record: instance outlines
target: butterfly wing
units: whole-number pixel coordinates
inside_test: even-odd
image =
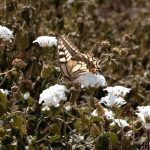
[[[62,35],[60,38],[62,42],[63,42],[65,46],[72,56],[79,55],[81,54],[78,48],[70,41],[66,35]]]
[[[72,48],[75,47],[72,43],[73,46],[70,46],[70,44],[64,41],[62,37],[60,37],[58,41],[58,54],[61,71],[65,78],[72,80],[76,79],[79,75],[89,71],[89,69],[87,69],[87,67],[86,63],[85,63],[81,61],[74,60],[72,59],[74,54],[74,53],[78,52],[77,51],[73,53],[73,52],[72,53],[70,52]],[[73,49],[72,52],[73,51],[74,51]]]
[[[63,42],[65,46],[68,51],[72,56],[74,58],[75,55],[76,57],[76,58],[85,63],[86,63],[86,65],[88,66],[88,70],[89,69],[92,70],[90,69],[100,70],[100,66],[101,62],[100,60],[95,58],[95,57],[90,56],[89,54],[85,54],[81,53],[77,47],[66,37],[68,36],[63,35],[60,37],[62,42]]]

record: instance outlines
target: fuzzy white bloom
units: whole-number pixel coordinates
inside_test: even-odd
[[[110,93],[111,93],[115,96],[117,97],[121,97],[124,98],[125,97],[127,93],[129,93],[131,89],[121,86],[115,86],[113,87],[108,87],[103,90],[105,90]]]
[[[105,105],[106,106],[110,108],[113,107],[117,106],[118,107],[119,107],[127,103],[122,97],[117,97],[113,95],[110,93],[106,96],[101,98],[101,99],[100,103]]]
[[[73,142],[74,144],[74,142],[78,143],[82,141],[83,139],[84,141],[84,136],[83,136],[80,134],[72,134],[70,137],[69,141],[67,142],[71,144]],[[76,147],[72,148],[75,149],[76,149]]]
[[[114,114],[110,109],[108,109],[104,108],[105,114],[103,115],[107,118],[106,119],[110,120],[108,119],[114,120],[115,115]]]
[[[32,135],[28,135],[30,136],[27,136],[27,141],[30,145],[34,139],[35,141],[35,137],[32,136]]]
[[[43,106],[42,111],[49,111],[50,110],[49,106]]]
[[[30,96],[30,93],[28,92],[24,93],[23,96],[24,100],[28,100]]]
[[[17,142],[15,141],[11,143],[12,146],[16,146],[17,144]]]
[[[114,119],[114,120],[110,125],[110,126],[114,126],[116,123],[119,127],[123,128],[127,126],[129,126],[129,125],[125,120],[121,119]]]
[[[110,109],[103,108],[104,112],[104,116],[107,120],[111,120],[109,119],[114,120],[115,115],[114,114]],[[93,116],[98,116],[97,110],[96,109],[90,114]]]
[[[127,137],[133,137],[134,136],[134,132],[131,130],[130,130],[126,132],[125,135]]]
[[[65,101],[67,100],[66,93],[67,92],[69,92],[65,86],[64,85],[60,85],[56,84],[57,85],[52,86],[45,90],[40,94],[39,104],[41,104],[42,102],[43,106],[52,106],[57,107],[59,106],[61,101]]]
[[[9,96],[9,91],[5,89],[0,89],[0,90],[3,94],[7,96],[8,94]]]
[[[60,67],[56,67],[58,66],[54,67],[55,70],[59,72],[61,72],[61,71]]]
[[[74,0],[67,0],[67,2],[68,4],[73,3],[74,3]]]
[[[104,77],[105,76],[103,76],[99,74],[94,74],[90,72],[86,72],[88,73],[85,73],[79,76],[75,81],[80,83],[82,86],[83,87],[97,87],[101,86],[102,87],[106,87],[107,85],[106,81]]]
[[[8,41],[12,42],[12,39],[14,39],[13,32],[14,31],[12,31],[6,27],[5,26],[1,26],[0,24],[0,39],[1,37],[4,41]]]
[[[149,121],[150,119],[150,106],[138,106],[137,109],[137,113],[136,113],[140,120],[144,123],[146,123],[147,118]]]
[[[35,40],[32,42],[35,43],[35,42],[40,43],[38,44],[42,47],[50,47],[54,45],[57,46],[57,41],[56,37],[48,36],[41,36],[39,37]]]
[[[70,111],[72,107],[70,106],[72,105],[69,105],[65,107],[66,112],[67,111]]]
[[[93,116],[98,116],[97,110],[96,109],[90,114]]]

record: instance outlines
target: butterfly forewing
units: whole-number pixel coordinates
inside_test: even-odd
[[[66,40],[66,37],[64,41],[64,37],[60,37],[58,41],[58,51],[60,67],[63,75],[67,78],[72,80],[77,78],[79,75],[89,71],[89,69],[87,69],[87,66],[85,62],[80,61],[72,60],[73,56],[74,55],[76,54],[78,50],[72,43],[70,45],[70,40],[69,42],[67,38]],[[71,51],[75,51],[73,52],[71,54]],[[76,48],[76,52],[75,50]]]
[[[58,42],[58,53],[59,57],[58,55],[59,59],[59,62],[62,63],[68,62],[72,57],[72,56],[68,50],[67,49],[62,40],[60,39]]]
[[[65,45],[67,49],[73,57],[75,55],[80,55],[81,54],[79,50],[67,37],[68,36],[63,35],[60,37],[62,41]]]

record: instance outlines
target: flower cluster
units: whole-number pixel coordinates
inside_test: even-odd
[[[12,39],[14,39],[13,32],[14,31],[12,31],[6,27],[5,26],[1,26],[0,24],[0,38],[4,40],[4,41],[8,41],[12,42]]]
[[[123,98],[127,95],[126,94],[130,92],[130,89],[128,88],[126,88],[122,86],[115,86],[113,87],[108,87],[103,90],[106,90],[108,92],[108,96],[107,94],[106,96],[101,98],[101,102],[99,103],[101,103],[108,107],[115,107],[115,106],[119,107],[127,103]]]
[[[105,105],[106,106],[110,108],[113,107],[117,106],[118,107],[119,107],[127,103],[123,98],[119,97],[116,97],[112,94],[110,93],[106,96],[101,98],[101,99],[100,103]]]
[[[85,73],[79,76],[76,80],[76,82],[79,82],[80,83],[82,87],[101,87],[99,86],[103,87],[106,87],[107,85],[105,78],[105,77],[99,74],[94,74],[90,72],[86,72],[88,73]]]
[[[126,94],[130,92],[131,89],[121,86],[117,86],[111,87],[111,86],[104,89],[105,90],[109,93],[110,93],[115,96],[117,97],[121,97],[124,98]]]
[[[45,90],[40,94],[39,103],[40,104],[42,103],[43,106],[52,106],[57,107],[59,106],[61,101],[66,101],[67,99],[66,92],[70,92],[69,91],[64,85],[60,85],[56,84],[57,85],[52,86]]]
[[[42,36],[38,37],[35,41],[34,39],[33,43],[37,43],[36,42],[42,47],[50,47],[54,45],[55,46],[57,46],[57,41],[56,37],[48,36]]]
[[[125,121],[127,120],[119,119],[114,119],[114,120],[110,125],[110,126],[114,126],[115,124],[119,126],[121,128],[123,128],[130,125]]]
[[[150,106],[138,106],[137,109],[137,113],[136,114],[143,123],[147,123],[145,122],[150,121]]]
[[[114,116],[115,116],[113,112],[109,109],[105,108],[103,108],[104,114],[103,115],[107,120],[111,120],[109,119],[114,120]],[[90,114],[93,116],[98,116],[98,114],[97,110],[95,110]]]
[[[9,91],[5,89],[0,89],[0,92],[7,96],[8,94],[9,96]]]
[[[129,126],[129,125],[126,121],[126,120],[116,118],[114,118],[118,116],[111,110],[111,109],[117,107],[119,107],[126,104],[127,102],[123,99],[126,95],[126,94],[130,92],[130,89],[126,88],[122,86],[116,86],[112,87],[108,87],[103,90],[108,92],[108,94],[106,96],[101,98],[99,104],[100,102],[100,106],[102,104],[107,107],[110,108],[110,109],[107,109],[103,107],[100,109],[103,109],[104,114],[101,116],[103,116],[108,120],[112,119],[112,123],[109,125],[112,126],[116,125],[119,126],[121,128],[123,128],[127,126]],[[91,115],[93,116],[97,116],[99,115],[97,111],[97,109],[93,111]]]

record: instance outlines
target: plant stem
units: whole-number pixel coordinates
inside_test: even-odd
[[[149,144],[150,140],[149,131],[147,133],[147,143],[148,141],[147,147],[148,145],[147,149],[150,150],[150,145]]]
[[[12,69],[2,73],[0,73],[0,77],[2,75],[4,75],[8,73],[16,70],[16,68],[14,68]]]

